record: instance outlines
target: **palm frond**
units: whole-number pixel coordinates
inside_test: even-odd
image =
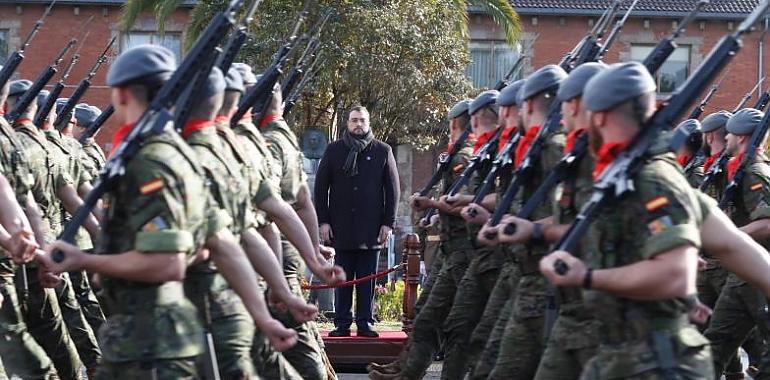
[[[451,0],[452,5],[451,9],[458,13],[455,19],[456,25],[455,29],[460,32],[462,37],[467,40],[470,38],[468,27],[468,23],[469,19],[467,9],[466,11],[467,4],[466,0]]]
[[[521,26],[519,16],[507,0],[467,0],[467,6],[476,6],[491,17],[495,23],[504,29],[507,40],[510,44],[515,44],[519,39],[521,35]]]
[[[123,6],[121,20],[121,30],[125,32],[129,31],[134,25],[140,14],[146,11],[149,11],[153,9],[155,5],[155,1],[151,0],[128,0]]]
[[[167,21],[171,16],[174,11],[184,0],[165,0],[163,1],[157,1],[155,7],[155,16],[157,21],[157,25],[159,33],[163,34],[165,31],[165,26]]]

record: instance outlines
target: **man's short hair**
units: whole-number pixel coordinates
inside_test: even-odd
[[[365,115],[370,115],[370,114],[367,108],[363,106],[359,105],[355,105],[357,106],[354,106],[350,109],[348,114],[350,115],[350,114],[355,111],[359,112],[367,114]]]

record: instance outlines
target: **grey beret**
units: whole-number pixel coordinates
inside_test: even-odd
[[[245,85],[242,74],[241,75],[240,71],[234,68],[230,68],[225,78],[226,82],[226,91],[236,91],[241,93],[245,93]]]
[[[175,55],[168,49],[164,47],[155,45],[139,45],[128,50],[119,55],[110,67],[107,76],[107,85],[111,87],[123,86],[134,83],[141,84],[159,84],[169,79],[175,70],[177,65]]]
[[[501,89],[499,96],[497,100],[498,105],[505,107],[514,106],[519,104],[518,100],[518,96],[519,92],[524,86],[527,81],[523,80],[518,80],[505,87],[502,91]]]
[[[491,105],[496,107],[496,103],[499,93],[497,90],[489,90],[483,92],[474,99],[469,106],[469,110],[468,111],[471,116],[483,108]]]
[[[213,67],[208,76],[202,92],[201,94],[202,98],[209,98],[225,90],[225,79],[223,74],[221,70],[217,67]]]
[[[36,104],[37,102],[38,109],[42,108],[43,106],[46,102],[50,94],[50,91],[46,90],[41,90],[38,94],[36,100]]]
[[[725,127],[728,121],[733,115],[731,112],[722,110],[715,113],[713,113],[705,117],[701,123],[702,125],[702,131],[705,133],[712,132]]]
[[[541,93],[550,89],[555,89],[567,75],[567,74],[560,66],[551,64],[553,65],[547,65],[541,68],[528,77],[524,86],[522,98],[523,100],[527,100]]]
[[[687,119],[680,123],[676,128],[676,130],[681,130],[685,132],[689,135],[695,132],[701,131],[701,123],[696,119]]]
[[[656,84],[646,67],[637,62],[617,63],[599,73],[589,80],[585,87],[583,95],[583,101],[588,110],[596,112],[609,110],[625,102],[642,95],[656,90]]]
[[[244,63],[233,63],[231,67],[236,69],[241,75],[243,79],[244,85],[248,86],[256,84],[258,78],[254,74],[252,70],[251,66]]]
[[[764,112],[751,108],[745,108],[734,114],[727,123],[726,128],[728,133],[736,135],[750,135],[759,124],[764,116]]]
[[[569,74],[560,84],[557,94],[557,99],[562,102],[566,102],[582,95],[585,88],[586,83],[595,75],[608,67],[606,64],[597,62],[589,62],[580,65],[571,72]]]
[[[67,102],[68,100],[68,98],[58,98],[55,103],[56,114],[57,113],[58,115],[62,109]]]
[[[25,92],[30,89],[33,83],[29,80],[24,79],[20,80],[16,80],[11,82],[8,97],[14,97],[22,95]]]
[[[75,117],[77,121],[78,126],[85,128],[95,121],[97,117],[102,113],[98,108],[84,103],[79,103],[81,104],[77,104],[74,110]]]
[[[470,106],[471,100],[465,99],[455,104],[450,110],[448,116],[450,120],[461,116],[467,114]]]

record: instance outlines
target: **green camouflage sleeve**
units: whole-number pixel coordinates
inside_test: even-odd
[[[751,222],[760,219],[770,218],[770,166],[764,163],[755,163],[750,165],[744,176],[740,189],[745,209],[750,215]]]
[[[566,143],[566,136],[562,133],[556,133],[547,139],[541,158],[542,160],[542,166],[545,170],[546,173],[550,172],[562,158],[564,154],[564,147]]]
[[[302,177],[299,173],[295,173],[292,169],[297,163],[291,158],[288,149],[294,149],[287,146],[288,142],[277,132],[264,133],[268,144],[268,148],[273,157],[277,167],[275,175],[279,178],[281,197],[290,204],[296,203],[298,194],[302,179]]]
[[[646,236],[641,248],[642,257],[650,258],[656,255],[684,245],[690,245],[700,249],[701,245],[699,227],[703,217],[699,202],[692,189],[680,172],[676,170],[672,164],[656,161],[644,168],[639,174],[635,183],[642,210],[638,213],[632,212],[626,213],[629,225],[638,224],[642,217],[646,228]]]

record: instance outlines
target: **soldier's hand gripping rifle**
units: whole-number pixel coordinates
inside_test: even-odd
[[[473,203],[481,206],[484,198],[492,189],[492,187],[500,173],[511,166],[513,162],[512,152],[514,152],[522,136],[521,133],[516,133],[506,144],[497,156],[489,172],[478,189],[471,203]],[[476,217],[478,211],[474,208],[471,208],[468,212],[471,217]]]
[[[745,107],[745,106],[748,101],[759,88],[764,80],[765,79],[764,75],[755,85],[751,90],[744,95],[739,103],[732,111],[732,113],[736,113]]]
[[[72,56],[68,64],[59,79],[50,92],[45,103],[37,112],[37,116],[35,117],[34,124],[38,126],[42,125],[44,121],[48,116],[62,92],[65,86],[65,82],[68,78],[75,64],[79,61],[80,57],[79,50],[82,48],[83,44],[82,42],[78,50]]]
[[[87,128],[81,136],[78,141],[82,145],[98,131],[114,112],[114,107],[110,104]]]
[[[313,27],[306,35],[308,42],[305,49],[302,53],[282,84],[282,94],[286,96],[290,95],[294,88],[299,82],[301,77],[307,68],[310,61],[317,52],[320,47],[320,36],[324,26],[332,15],[332,10],[328,9]]]
[[[123,176],[126,164],[131,160],[141,147],[144,139],[149,136],[165,132],[167,124],[173,120],[173,116],[170,110],[174,103],[189,85],[200,70],[201,62],[205,62],[235,24],[234,16],[245,0],[233,0],[226,10],[215,15],[207,27],[190,50],[173,75],[161,88],[147,109],[139,119],[134,127],[119,146],[114,147],[114,152],[103,168],[94,184],[94,188],[86,197],[82,206],[76,211],[71,220],[65,227],[59,238],[71,243],[80,227],[98,200]],[[52,252],[52,259],[57,262],[61,262],[64,258],[64,253],[60,251]]]
[[[326,63],[325,59],[321,59],[323,51],[320,51],[316,56],[315,60],[305,73],[295,89],[284,102],[284,108],[283,117],[287,118],[291,111],[294,107],[303,93],[305,88],[312,82],[320,71],[322,66]]]
[[[56,57],[52,63],[45,67],[31,87],[24,93],[11,111],[6,115],[6,119],[11,125],[19,118],[21,114],[25,112],[32,102],[35,101],[38,94],[52,78],[57,73],[59,64],[61,64],[66,53],[77,43],[77,39],[74,38],[69,41]]]
[[[59,130],[63,129],[67,124],[71,118],[72,111],[83,96],[90,87],[92,83],[91,81],[101,66],[107,60],[107,54],[112,47],[117,37],[113,37],[99,56],[84,78],[80,82],[60,111],[54,124],[55,128]]]
[[[240,52],[248,37],[248,26],[252,23],[254,14],[257,7],[255,6],[248,9],[239,22],[230,36],[224,48],[223,52],[219,57],[216,66],[226,75],[233,62],[234,62]]]
[[[695,18],[698,14],[710,1],[705,0],[700,0],[695,7],[683,20],[679,22],[677,27],[672,32],[670,35],[660,41],[649,55],[647,56],[643,62],[644,65],[651,73],[659,71],[658,70],[677,47],[676,39],[684,32],[686,28]]]
[[[514,64],[506,75],[500,80],[498,82],[493,88],[498,91],[500,91],[510,84],[512,80],[523,65],[524,61],[528,57],[524,55],[521,55]]]
[[[770,6],[770,1],[763,1],[738,27],[735,32],[722,38],[694,73],[664,104],[641,129],[631,143],[603,173],[595,185],[593,193],[588,202],[584,205],[576,219],[558,244],[556,249],[570,252],[574,252],[591,224],[602,209],[613,201],[627,195],[634,190],[633,178],[644,163],[649,149],[656,141],[661,133],[671,127],[691,105],[696,96],[704,90],[708,84],[732,59],[741,48],[742,38],[760,18],[764,16]],[[566,274],[569,270],[569,266],[559,259],[554,265],[554,270],[559,274]]]
[[[235,126],[252,107],[255,115],[262,112],[274,94],[274,87],[282,73],[283,67],[285,63],[297,48],[299,39],[297,36],[302,25],[307,17],[312,0],[307,0],[304,5],[303,10],[300,12],[299,17],[287,42],[279,49],[270,65],[261,76],[257,82],[244,96],[241,101],[237,110],[231,119],[232,126]]]
[[[3,64],[2,70],[0,70],[0,88],[3,88],[8,82],[20,64],[25,58],[24,54],[26,49],[30,44],[32,40],[43,26],[45,18],[49,15],[56,1],[57,0],[53,0],[49,6],[46,9],[40,19],[38,19],[32,29],[22,43],[19,49],[10,55]]]

